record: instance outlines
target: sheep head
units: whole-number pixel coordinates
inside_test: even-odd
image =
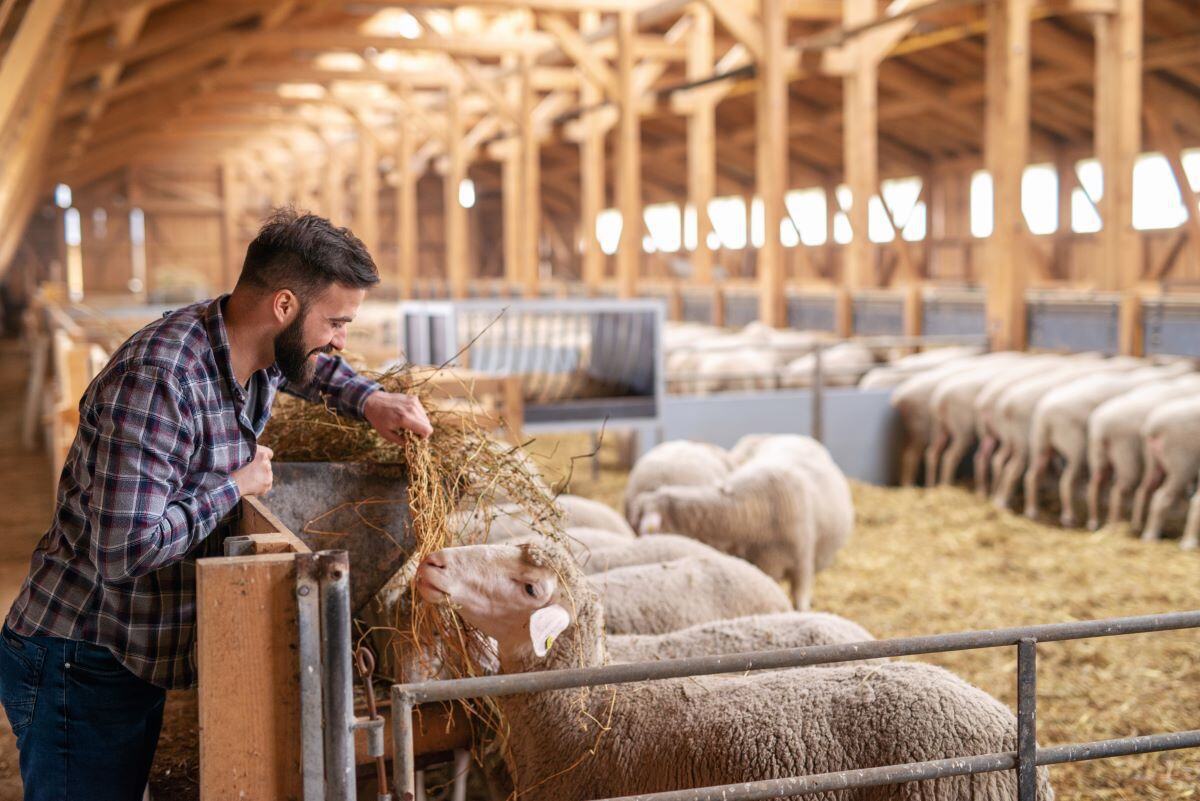
[[[416,589],[425,602],[452,604],[463,621],[496,641],[502,667],[506,670],[546,659],[558,637],[581,618],[580,600],[598,605],[567,551],[555,543],[542,544],[491,544],[451,547],[432,553],[423,560],[416,574]]]

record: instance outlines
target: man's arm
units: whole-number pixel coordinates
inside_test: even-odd
[[[192,412],[175,378],[163,369],[141,366],[126,371],[97,392],[95,404],[96,424],[95,462],[89,508],[91,527],[90,554],[102,579],[111,582],[126,581],[181,560],[194,545],[209,535],[240,498],[238,483],[231,475],[209,491],[192,496],[180,496],[195,442]]]
[[[280,384],[280,390],[312,402],[320,403],[327,398],[339,414],[359,420],[365,420],[364,408],[368,397],[380,389],[379,384],[356,373],[342,357],[318,353],[313,378],[307,385],[297,386],[285,380]]]

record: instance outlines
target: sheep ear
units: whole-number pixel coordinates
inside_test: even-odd
[[[564,631],[570,623],[570,615],[565,608],[558,604],[554,604],[537,610],[530,617],[529,627],[533,650],[538,657],[545,657],[549,651],[556,637]]]

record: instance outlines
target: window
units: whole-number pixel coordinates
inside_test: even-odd
[[[1097,160],[1089,159],[1080,162],[1075,166],[1079,182],[1083,188],[1075,187],[1072,192],[1072,231],[1079,233],[1093,233],[1101,230],[1102,223],[1097,210],[1088,198],[1098,203],[1102,197],[1104,188],[1102,170]]]
[[[839,244],[848,244],[852,238],[852,233],[847,213],[841,210],[850,208],[852,195],[848,187],[840,184],[835,191],[836,198],[839,208],[834,217],[834,240]]]
[[[472,179],[466,178],[460,181],[458,197],[459,204],[466,210],[474,207],[476,200],[475,186]]]
[[[1041,164],[1028,166],[1022,175],[1021,202],[1023,215],[1030,231],[1034,234],[1053,234],[1058,228],[1058,176],[1055,167],[1050,164]]]
[[[648,234],[646,238],[648,242],[647,252],[678,252],[682,245],[682,223],[680,207],[674,203],[664,203],[644,206],[643,215]]]
[[[1135,164],[1133,176],[1133,226],[1139,230],[1147,230],[1173,228],[1183,224],[1188,216],[1173,172],[1165,156],[1157,153],[1143,154]]]
[[[735,249],[745,248],[747,243],[747,218],[745,202],[741,197],[733,196],[712,199],[709,204],[709,213],[713,228],[713,237],[709,237],[711,242],[715,240],[718,244],[714,246]]]
[[[55,203],[59,208],[66,209],[71,208],[73,200],[71,188],[67,184],[60,183],[56,185],[54,193]]]
[[[991,236],[994,228],[994,210],[993,183],[991,175],[985,171],[978,171],[972,175],[970,187],[970,227],[972,236],[979,238]]]
[[[596,237],[604,254],[611,255],[617,251],[622,229],[622,220],[620,212],[614,209],[606,209],[597,215],[596,222]]]
[[[800,243],[810,246],[824,245],[827,238],[827,203],[825,191],[819,188],[794,190],[785,194],[785,203],[788,211],[798,230]],[[794,237],[796,232],[789,225],[785,228]]]

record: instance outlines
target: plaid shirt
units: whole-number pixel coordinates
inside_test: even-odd
[[[276,366],[252,375],[254,408],[246,408],[248,394],[233,375],[221,299],[182,308],[143,328],[120,347],[80,400],[80,424],[59,480],[55,519],[33,553],[30,571],[8,615],[7,624],[19,634],[56,636],[105,646],[134,674],[162,687],[187,687],[195,681],[195,559],[219,555],[240,496],[230,473],[249,462],[269,416],[276,388],[318,402],[324,395],[339,413],[361,419],[365,400],[379,385],[359,376],[340,358],[320,355],[313,382],[302,388],[288,387]]]

